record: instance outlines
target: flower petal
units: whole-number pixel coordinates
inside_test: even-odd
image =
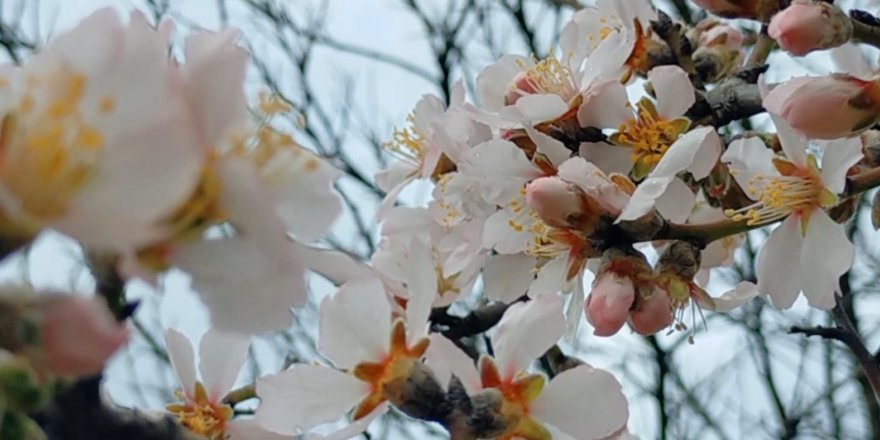
[[[727,291],[719,297],[713,298],[714,306],[711,310],[718,312],[727,312],[736,308],[756,297],[759,293],[756,284],[744,281],[737,284],[734,289]]]
[[[676,178],[671,181],[662,195],[656,199],[655,203],[658,212],[667,220],[678,223],[682,223],[686,221],[690,215],[696,201],[696,196],[691,188],[680,179]]]
[[[531,406],[531,412],[534,417],[542,422],[553,426],[577,439],[598,439],[613,433],[626,425],[628,418],[628,404],[619,383],[611,373],[584,364],[560,373],[549,382]]]
[[[512,378],[518,373],[525,370],[531,361],[539,357],[549,348],[558,341],[565,331],[565,317],[562,311],[563,302],[556,293],[544,293],[538,295],[533,299],[525,303],[517,303],[508,308],[491,338],[495,349],[495,358],[504,378]]]
[[[526,125],[525,130],[530,138],[536,145],[536,151],[545,155],[553,165],[557,167],[570,158],[573,153],[565,147],[563,143],[547,135],[536,130],[533,127]]]
[[[211,402],[218,402],[227,391],[231,390],[246,360],[251,342],[250,337],[239,334],[222,332],[216,329],[210,329],[202,338],[199,348],[199,370]]]
[[[852,267],[854,256],[854,246],[847,237],[844,226],[835,222],[821,209],[816,208],[810,216],[800,255],[800,275],[801,287],[811,307],[828,310],[835,306],[835,295],[840,293],[839,277]]]
[[[602,142],[582,142],[579,148],[579,156],[584,159],[594,164],[607,174],[615,173],[628,174],[633,166],[630,149],[616,146]]]
[[[505,55],[494,63],[488,66],[477,76],[476,83],[476,92],[480,105],[484,108],[490,111],[499,111],[505,104],[505,96],[508,92],[508,88],[516,75],[534,64],[528,58],[517,55]]]
[[[373,276],[373,271],[366,265],[354,257],[341,251],[305,245],[294,241],[292,245],[296,254],[309,270],[313,271],[330,281],[337,286],[353,280]]]
[[[255,420],[266,429],[280,434],[295,435],[318,425],[336,420],[352,408],[366,395],[370,392],[369,385],[352,376],[328,367],[304,364],[298,364],[283,372],[258,378],[256,384],[256,393],[262,401],[255,414]]]
[[[603,81],[598,81],[590,86],[584,96],[584,101],[579,108],[577,118],[582,127],[593,127],[602,129],[611,128],[615,129],[633,118],[633,114],[629,104],[629,99],[625,87],[615,79]]]
[[[389,409],[389,402],[383,402],[367,415],[357,420],[350,423],[345,427],[326,435],[318,434],[310,434],[306,436],[306,440],[348,440],[356,437],[365,431],[372,422],[377,418],[385,414]]]
[[[669,184],[677,178],[674,177],[647,177],[636,189],[626,206],[618,217],[617,221],[635,220],[650,212],[654,207],[657,199],[664,195]]]
[[[655,67],[648,72],[648,79],[651,83],[657,99],[657,106],[658,114],[662,119],[669,120],[682,116],[695,102],[694,88],[685,71],[677,66],[670,65]]]
[[[720,138],[713,127],[699,127],[680,137],[666,152],[649,177],[664,177],[673,176],[685,170],[689,171],[697,179],[706,178],[717,162],[722,150]]]
[[[759,251],[756,264],[756,273],[758,281],[758,291],[763,294],[768,295],[771,303],[778,309],[787,309],[794,303],[800,290],[801,270],[798,258],[793,257],[801,254],[803,239],[800,229],[800,221],[798,216],[790,216],[780,226],[773,230]]]
[[[555,119],[568,111],[568,105],[559,95],[553,94],[532,94],[519,97],[513,106],[508,106],[502,109],[499,113],[503,118],[520,122],[541,122]]]
[[[532,257],[522,254],[497,254],[490,256],[483,270],[483,282],[486,295],[488,299],[508,303],[513,302],[525,294],[534,278],[533,271],[537,261]]]
[[[406,308],[407,341],[415,341],[427,334],[429,316],[432,308],[432,304],[438,295],[438,279],[436,269],[436,264],[432,250],[428,243],[424,240],[414,237],[409,244],[407,287],[409,292],[409,296]]]
[[[362,361],[379,360],[388,352],[391,324],[391,305],[380,281],[375,278],[355,280],[344,284],[336,294],[323,300],[320,307],[320,315],[318,349],[339,368],[348,369]]]
[[[863,157],[862,150],[862,144],[859,138],[848,138],[829,142],[822,155],[821,175],[824,186],[830,191],[837,194],[843,193],[846,183],[846,176],[849,168],[856,164]]]
[[[807,139],[800,133],[796,131],[781,117],[773,113],[768,113],[773,121],[776,128],[781,147],[786,156],[794,163],[800,167],[806,166],[807,160],[806,150],[808,143]]]
[[[179,380],[183,391],[186,396],[192,398],[197,380],[193,347],[191,343],[187,337],[181,333],[173,329],[166,329],[164,335],[167,352],[173,368]]]
[[[453,374],[459,379],[467,392],[471,394],[481,390],[481,380],[473,360],[451,341],[440,334],[432,334],[430,338],[431,342],[425,354],[425,363],[432,370],[444,389],[448,389],[448,385]]]

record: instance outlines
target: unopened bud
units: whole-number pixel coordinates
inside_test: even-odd
[[[594,334],[598,336],[610,336],[618,332],[626,321],[631,308],[635,302],[638,290],[650,296],[652,282],[651,269],[642,254],[629,255],[615,248],[609,248],[603,255],[603,260],[592,286],[591,292],[585,305],[586,318],[594,328]]]
[[[843,74],[836,74],[828,76],[795,78],[779,85],[767,94],[763,101],[764,106],[769,112],[779,115],[793,128],[814,139],[836,139],[857,134],[870,127],[880,119],[880,85],[875,81],[868,81]]]
[[[663,251],[657,264],[656,273],[672,274],[685,279],[692,279],[696,274],[700,267],[701,259],[701,249],[691,242],[678,240],[673,242]]]
[[[49,372],[58,377],[73,378],[97,374],[102,370],[105,363],[114,352],[125,343],[128,337],[128,330],[122,325],[117,323],[107,307],[99,301],[73,296],[60,296],[50,300],[44,304],[40,325],[42,362]]]
[[[639,297],[635,308],[630,315],[628,322],[635,332],[645,336],[654,334],[670,326],[673,321],[673,317],[671,305],[667,293],[659,288],[655,288],[650,296],[646,297]]]
[[[694,34],[691,39],[698,41],[698,46],[693,55],[694,65],[701,78],[707,82],[716,82],[730,75],[738,70],[743,56],[743,34],[734,27],[712,20],[707,19],[699,23],[693,30]]]
[[[534,180],[527,185],[526,192],[526,200],[528,204],[546,224],[554,227],[572,229],[584,231],[592,231],[600,214],[605,210],[578,186],[555,177],[542,177]]]
[[[837,47],[849,41],[854,31],[849,17],[838,7],[829,2],[806,0],[795,0],[791,5],[773,17],[768,28],[768,33],[771,38],[775,39],[782,49],[796,56],[803,56],[813,51]]]

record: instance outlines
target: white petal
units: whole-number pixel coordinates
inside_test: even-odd
[[[514,105],[503,108],[499,113],[503,118],[514,121],[521,122],[541,122],[555,119],[568,111],[568,105],[559,95],[551,94],[532,94],[521,96]]]
[[[497,326],[491,338],[495,349],[495,357],[503,378],[511,379],[518,373],[525,370],[531,361],[539,357],[548,349],[556,343],[564,333],[565,317],[562,311],[563,302],[556,293],[545,293],[537,296],[533,299],[525,303],[517,303],[510,306]]]
[[[259,425],[255,419],[251,418],[249,419],[237,418],[226,425],[226,440],[295,440],[293,436],[279,434],[268,430]]]
[[[430,338],[431,342],[425,354],[425,363],[433,372],[443,387],[447,388],[452,375],[458,377],[465,389],[470,394],[479,391],[481,387],[480,377],[473,360],[451,341],[439,334],[432,334]]]
[[[504,106],[505,96],[512,81],[517,74],[529,68],[533,63],[528,58],[517,55],[505,55],[494,63],[488,66],[477,76],[476,83],[476,90],[479,103],[482,107],[490,111],[498,111]]]
[[[296,435],[315,426],[336,420],[348,411],[370,392],[369,385],[352,376],[328,367],[304,364],[298,364],[283,372],[258,378],[256,384],[256,392],[262,401],[255,414],[255,420],[265,429],[281,434]]]
[[[679,67],[671,66],[658,66],[648,72],[648,79],[651,83],[657,98],[657,106],[658,114],[662,119],[669,120],[682,116],[695,102],[694,88],[685,71]]]
[[[852,43],[848,43],[831,49],[830,48],[829,53],[835,65],[837,72],[843,72],[864,80],[870,80],[874,75],[873,69],[868,64],[858,46]]]
[[[307,296],[303,270],[293,254],[293,249],[286,243],[290,255],[282,261],[268,255],[256,243],[238,237],[197,242],[176,249],[171,257],[173,263],[192,276],[192,286],[211,313],[212,324],[220,330],[250,334],[281,330],[291,326],[293,319],[292,308],[305,302]]]
[[[219,401],[225,393],[231,390],[246,360],[251,341],[250,337],[239,334],[222,332],[216,329],[210,329],[202,338],[199,348],[199,370],[210,401],[215,402]]]
[[[664,194],[669,184],[677,178],[674,177],[650,177],[641,182],[631,197],[629,202],[619,216],[617,221],[635,220],[650,212],[654,208],[656,200]]]
[[[534,277],[532,272],[536,264],[535,258],[522,254],[513,254],[507,255],[497,254],[490,256],[483,270],[483,282],[486,295],[488,299],[508,303],[512,302],[525,294]]]
[[[606,371],[583,365],[560,373],[549,382],[531,406],[532,415],[542,422],[553,426],[578,439],[598,439],[613,433],[626,425],[628,418],[628,404],[620,385],[613,375]]]
[[[840,293],[839,277],[851,268],[854,257],[854,247],[847,237],[844,226],[836,223],[821,209],[815,209],[810,217],[800,256],[801,274],[801,286],[804,294],[812,307],[828,310],[835,306],[835,293]]]
[[[583,271],[580,271],[573,281],[574,289],[569,295],[570,297],[565,311],[566,319],[565,333],[564,334],[566,341],[573,342],[577,336],[578,330],[584,315],[584,304],[586,293],[584,287]]]
[[[686,221],[690,215],[696,200],[696,196],[689,186],[679,179],[675,178],[670,182],[665,191],[655,202],[658,212],[667,220],[677,223],[682,223]]]
[[[626,37],[623,32],[615,30],[605,38],[589,56],[586,60],[583,75],[581,81],[581,90],[587,89],[591,85],[596,82],[609,79],[616,79],[622,71],[625,62],[632,52],[634,40]]]
[[[781,117],[773,113],[768,113],[773,121],[776,128],[781,147],[786,156],[794,163],[800,167],[806,166],[807,160],[806,150],[808,142],[804,135],[796,131]]]
[[[596,165],[603,171],[608,174],[615,173],[628,174],[632,168],[633,164],[630,149],[600,142],[585,142],[580,145],[579,152],[579,156]]]
[[[717,312],[727,312],[734,309],[756,297],[759,293],[755,284],[744,281],[737,284],[734,289],[727,291],[719,297],[713,298],[715,307],[710,310]]]
[[[508,178],[512,177],[529,178],[539,177],[542,172],[533,166],[523,151],[512,142],[496,139],[477,145],[465,155],[463,166],[467,173],[476,177],[497,178]]]
[[[794,303],[800,290],[801,271],[799,258],[795,257],[800,255],[803,239],[800,230],[800,222],[797,216],[790,216],[778,227],[771,232],[769,237],[762,246],[758,254],[756,265],[756,271],[759,292],[768,295],[771,302],[777,309],[787,309]]]
[[[429,317],[432,304],[438,295],[438,280],[436,270],[436,264],[432,250],[427,242],[415,237],[409,244],[408,270],[407,285],[409,292],[409,299],[406,309],[406,320],[408,341],[414,341],[426,335]]]
[[[323,300],[320,307],[318,349],[339,368],[348,369],[362,361],[375,361],[381,359],[388,351],[391,322],[391,306],[380,281],[375,278],[354,281],[344,284],[336,294]]]
[[[531,232],[521,223],[527,219],[527,215],[519,215],[515,214],[509,210],[503,209],[488,217],[484,225],[483,246],[488,249],[493,249],[499,253],[506,254],[518,253],[525,249],[526,245],[532,237]],[[511,224],[519,224],[521,227],[514,228]]]
[[[769,148],[767,148],[763,141],[757,137],[748,137],[735,140],[730,144],[725,152],[721,157],[721,161],[730,164],[730,168],[736,170],[746,170],[750,173],[758,173],[766,175],[771,175],[778,174],[772,164],[772,159],[776,154]],[[747,187],[747,182],[741,180],[738,172],[734,176],[742,187]]]
[[[558,166],[570,158],[573,153],[565,147],[563,143],[547,135],[536,130],[532,127],[527,125],[525,129],[528,135],[536,145],[536,151],[545,155],[553,165]]]
[[[383,402],[370,413],[358,420],[352,422],[343,428],[326,435],[318,434],[310,434],[306,436],[306,440],[349,440],[358,436],[365,431],[372,422],[377,418],[385,414],[389,408],[389,402]]]
[[[277,172],[270,169],[263,172],[272,184],[278,201],[277,208],[278,215],[282,218],[288,230],[300,241],[309,242],[316,240],[330,228],[342,210],[342,204],[339,196],[332,187],[333,181],[340,175],[339,171],[315,154],[304,149],[297,150],[285,150],[276,154],[272,162],[281,171]]]
[[[167,352],[173,368],[179,380],[183,391],[186,396],[192,398],[197,380],[193,348],[191,343],[185,335],[173,329],[166,329],[164,335]]]
[[[322,276],[336,285],[340,285],[352,280],[373,276],[373,271],[368,266],[351,255],[334,249],[325,249],[292,242],[293,247],[295,252],[306,267]]]
[[[431,227],[434,223],[429,210],[422,207],[397,206],[388,211],[388,213],[383,219],[381,226],[381,236],[406,235],[410,235],[423,233]]]
[[[529,287],[527,294],[531,299],[543,293],[553,293],[558,292],[563,289],[566,282],[568,259],[567,255],[563,254],[543,264],[539,269],[534,280]]]
[[[836,194],[842,193],[845,187],[846,181],[846,174],[850,167],[856,164],[863,157],[861,141],[857,138],[850,138],[832,142],[826,147],[822,156],[821,175],[824,186],[830,191]]]
[[[584,101],[577,112],[578,120],[582,127],[594,127],[602,129],[611,128],[615,129],[633,118],[633,113],[629,105],[629,99],[625,87],[615,79],[593,83],[584,95]]]
[[[687,169],[697,179],[706,178],[717,162],[722,150],[720,138],[713,127],[699,127],[687,133],[678,139],[667,151],[654,170],[650,173],[649,177],[673,176]]]

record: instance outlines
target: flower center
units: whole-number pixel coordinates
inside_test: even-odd
[[[85,121],[80,107],[86,92],[87,81],[84,75],[63,68],[44,76],[27,76],[20,91],[13,91],[8,80],[0,81],[0,92],[20,96],[3,118],[0,136],[0,180],[6,189],[12,193],[20,204],[21,212],[17,213],[25,221],[47,220],[64,214],[67,203],[93,176],[104,145],[104,136],[97,128]],[[95,105],[95,113],[99,115],[114,111],[112,97],[106,97]],[[39,227],[32,224],[25,227]]]
[[[530,416],[530,405],[540,394],[547,380],[542,374],[509,374],[500,372],[492,358],[485,356],[479,360],[479,366],[481,382],[484,389],[491,388],[497,389],[501,393],[502,397],[500,412],[507,424],[503,432],[495,437],[503,440],[518,438],[533,440],[549,440],[553,437],[540,423]]]
[[[382,144],[384,148],[404,161],[414,164],[420,164],[427,154],[429,147],[425,134],[418,127],[416,113],[410,113],[407,117],[408,126],[404,128],[394,128],[391,140]]]
[[[818,172],[812,165],[806,168],[798,169],[784,175],[774,175],[770,176],[758,174],[749,179],[745,191],[748,196],[757,202],[753,204],[736,210],[725,210],[726,215],[737,221],[745,220],[750,225],[769,223],[786,217],[792,214],[807,215],[815,208],[832,206],[837,200],[836,196],[825,189]],[[731,170],[732,174],[737,171]]]
[[[532,67],[527,69],[524,63],[520,62],[520,68],[526,71],[513,80],[510,86],[508,95],[520,96],[534,94],[554,94],[560,96],[565,102],[569,102],[579,95],[579,89],[570,68],[552,55],[535,63]]]
[[[221,440],[225,438],[225,430],[226,422],[232,418],[233,410],[229,406],[210,402],[201,383],[196,383],[195,399],[185,399],[185,403],[168,405],[167,410],[176,416],[180,424],[195,434],[203,436],[210,440]]]
[[[675,141],[688,129],[690,122],[685,118],[666,120],[660,118],[653,103],[647,99],[642,99],[637,103],[636,114],[634,118],[620,125],[617,132],[610,139],[617,145],[632,148],[631,159],[635,165],[634,173],[638,178],[648,174],[661,159]]]

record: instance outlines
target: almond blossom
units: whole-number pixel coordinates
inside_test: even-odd
[[[182,402],[168,405],[167,410],[176,417],[179,423],[194,434],[200,435],[210,440],[249,440],[260,439],[273,440],[294,439],[290,437],[278,435],[260,428],[252,419],[233,419],[233,410],[224,400],[225,394],[231,390],[246,360],[251,338],[241,335],[225,333],[214,329],[208,331],[202,338],[199,345],[199,362],[197,371],[193,347],[185,336],[174,329],[167,329],[164,336],[169,357],[182,389],[177,395]]]
[[[584,364],[562,372],[549,381],[543,374],[530,372],[529,366],[532,360],[540,356],[557,342],[564,332],[561,300],[557,295],[544,293],[529,301],[512,305],[506,312],[490,338],[496,354],[493,358],[485,355],[479,359],[479,368],[451,342],[440,335],[433,335],[426,355],[428,365],[436,370],[440,379],[447,382],[453,375],[459,379],[469,394],[491,396],[503,423],[492,433],[491,438],[500,439],[522,438],[535,440],[566,439],[599,439],[615,433],[626,425],[628,417],[627,402],[616,379],[608,372]]]
[[[783,49],[795,56],[803,56],[815,50],[827,49],[841,45],[849,41],[852,35],[852,25],[848,16],[839,8],[830,3],[805,0],[794,0],[789,6],[773,17],[768,28],[768,34],[778,42]]]
[[[206,153],[197,142],[196,128],[188,115],[188,102],[178,91],[181,78],[167,55],[171,26],[153,29],[141,12],[132,13],[128,24],[123,24],[115,10],[108,8],[95,12],[70,31],[57,35],[42,51],[27,59],[21,67],[5,65],[0,72],[0,105],[3,109],[2,140],[5,158],[0,166],[0,206],[3,212],[2,227],[5,235],[29,238],[46,226],[64,232],[91,248],[105,251],[129,252],[168,233],[159,221],[181,203],[195,186]]]
[[[409,286],[411,294],[403,317],[392,317],[392,307],[387,294],[377,278],[358,279],[347,283],[334,295],[321,302],[318,348],[336,367],[302,364],[295,365],[283,372],[260,378],[255,388],[262,402],[256,414],[256,421],[265,428],[278,433],[292,435],[322,424],[331,422],[353,409],[352,417],[354,421],[378,416],[388,408],[386,402],[405,390],[407,377],[415,364],[419,362],[430,342],[426,337],[428,317],[431,303],[436,295],[436,283],[430,283],[430,276],[419,276]],[[421,269],[433,274],[433,268],[429,266]],[[429,252],[426,246],[415,252]]]
[[[840,292],[839,277],[849,269],[854,257],[854,249],[846,234],[844,227],[830,218],[824,209],[837,204],[846,184],[846,175],[850,167],[862,159],[861,144],[857,139],[841,140],[827,146],[821,156],[821,165],[815,155],[807,153],[807,141],[780,117],[772,114],[785,158],[773,157],[772,162],[766,159],[771,155],[762,142],[753,138],[737,141],[722,159],[731,163],[731,170],[740,185],[756,203],[728,213],[735,219],[741,219],[755,225],[783,220],[782,224],[771,232],[770,236],[761,248],[757,260],[758,291],[766,295],[775,307],[782,309],[790,308],[801,290],[811,306],[828,310],[835,305],[835,295]]]

